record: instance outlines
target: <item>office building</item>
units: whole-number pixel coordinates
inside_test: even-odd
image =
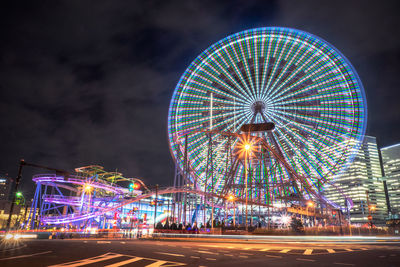
[[[387,187],[388,195],[390,203],[390,208],[391,214],[400,214],[400,144],[396,144],[388,147],[381,148],[382,161]]]
[[[330,200],[338,204],[344,208],[344,215],[350,218],[352,224],[364,225],[369,222],[368,217],[371,214],[373,223],[378,226],[384,226],[387,213],[387,209],[383,183],[382,178],[382,172],[377,145],[375,137],[365,136],[353,161],[345,170],[334,176],[333,180],[335,186],[326,185],[324,192],[325,196]],[[353,206],[350,210],[346,210],[346,197],[351,199]]]

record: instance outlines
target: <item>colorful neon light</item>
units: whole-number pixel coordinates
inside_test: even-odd
[[[199,131],[204,129],[231,132],[238,132],[242,125],[251,121],[254,113],[252,109],[257,102],[261,104],[264,116],[276,125],[273,133],[275,144],[267,137],[270,146],[279,146],[285,159],[299,175],[307,177],[307,182],[317,190],[321,189],[321,184],[343,168],[351,161],[365,132],[367,115],[365,95],[362,84],[356,72],[348,60],[335,48],[324,40],[306,32],[292,29],[275,27],[248,30],[229,36],[209,47],[193,61],[182,76],[175,90],[170,104],[168,120],[168,130],[171,152],[178,166],[183,170],[185,150],[186,145],[191,175],[190,179],[196,180],[198,187],[210,189],[214,183],[216,192],[222,189],[228,176],[224,170],[232,167],[225,151],[228,140],[216,134],[212,135],[213,167],[213,184],[207,166],[207,148],[209,143],[208,136]],[[271,184],[288,181],[290,175],[281,165],[276,168],[253,169],[254,179],[267,179]],[[243,183],[244,171],[240,164],[235,177],[235,184]],[[261,116],[257,116],[254,122],[263,123]],[[262,191],[262,195],[270,194],[265,186]],[[185,136],[188,132],[188,144],[185,143]],[[266,135],[259,133],[260,137]]]

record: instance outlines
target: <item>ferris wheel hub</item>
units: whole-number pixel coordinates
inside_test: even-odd
[[[251,109],[254,114],[261,113],[259,114],[263,114],[263,113],[266,107],[266,105],[264,101],[258,100],[260,101],[256,101],[252,104]]]

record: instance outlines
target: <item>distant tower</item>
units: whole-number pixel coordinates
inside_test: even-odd
[[[390,199],[391,213],[394,214],[400,214],[400,144],[396,144],[394,145],[382,148],[381,149],[382,158],[385,175],[386,182],[387,186],[389,201]]]
[[[349,212],[351,223],[356,224],[363,224],[368,222],[368,201],[372,211],[373,223],[376,225],[384,225],[387,213],[387,209],[382,178],[382,172],[377,145],[375,137],[365,136],[360,148],[353,161],[342,173],[335,176],[333,180],[335,185],[341,189],[345,195],[352,199],[354,206]],[[335,188],[328,185],[324,193],[327,198],[343,207],[345,199]]]

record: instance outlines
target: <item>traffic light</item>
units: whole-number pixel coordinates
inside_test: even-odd
[[[22,192],[16,192],[16,199],[15,201],[16,205],[21,205],[24,201]]]
[[[137,190],[140,188],[140,184],[136,182],[132,182],[134,183],[130,183],[129,188],[130,191]]]
[[[332,215],[334,219],[335,218],[337,213],[336,211],[332,211]]]

